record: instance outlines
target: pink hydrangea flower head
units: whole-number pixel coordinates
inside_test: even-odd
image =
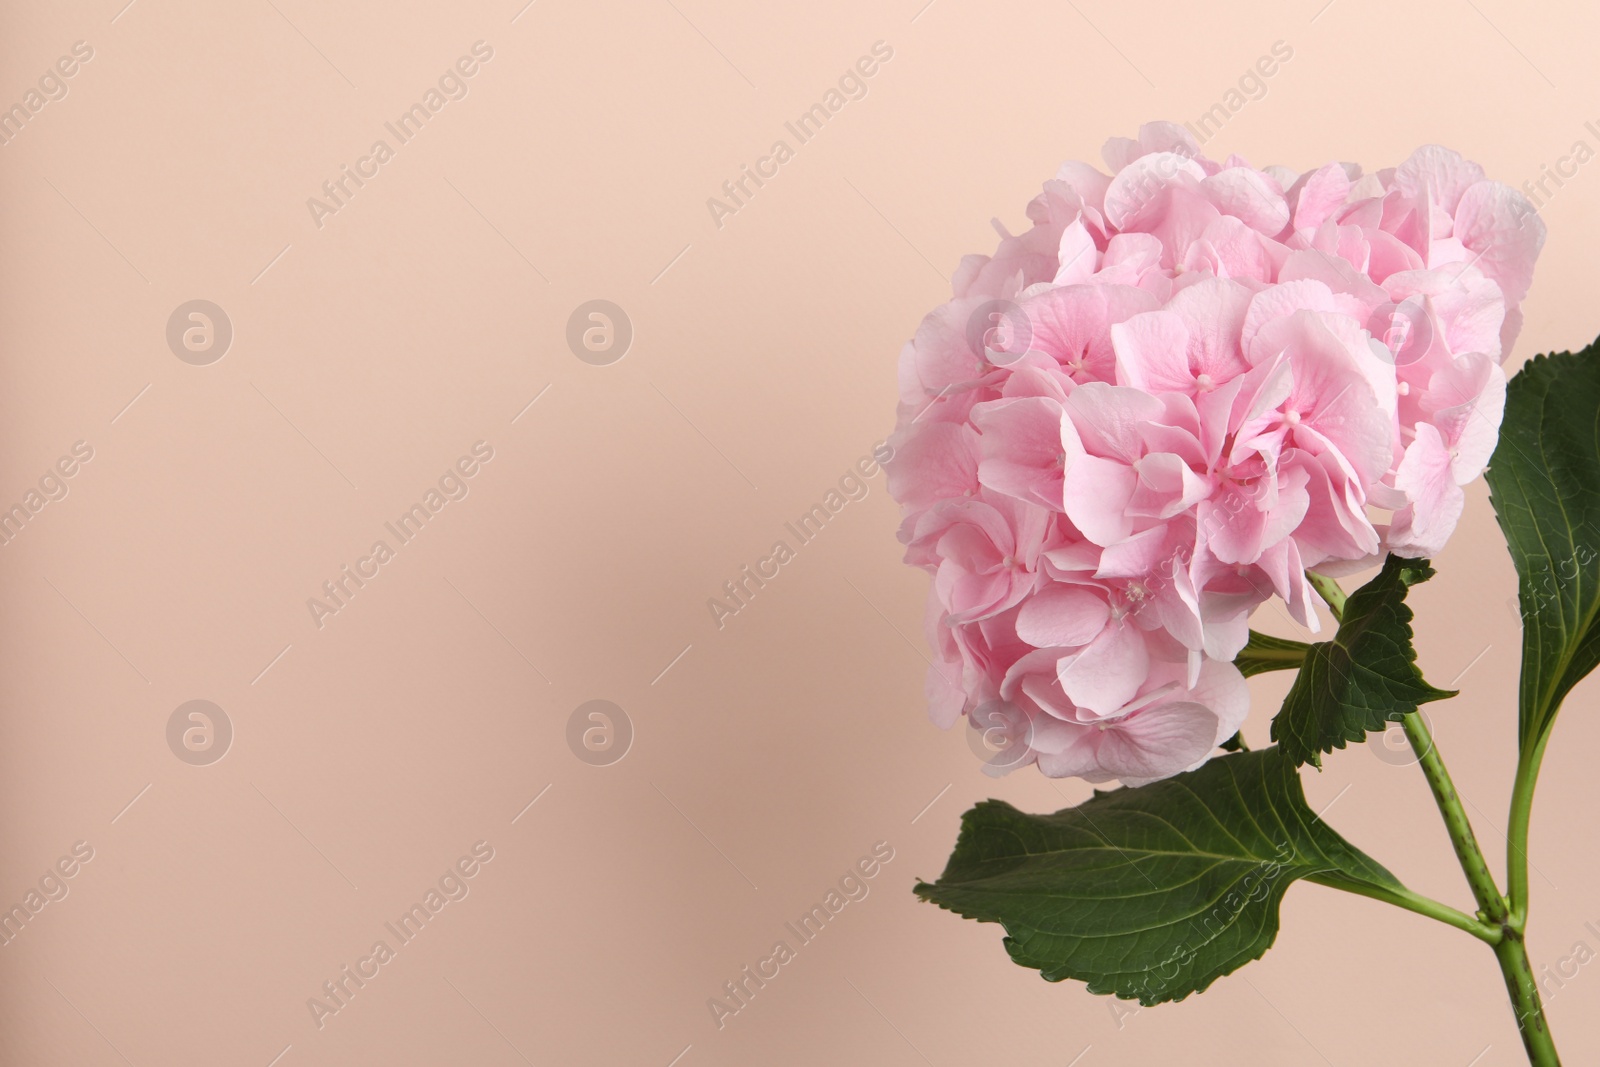
[[[953,297],[926,317],[900,356],[900,412],[888,485],[902,507],[907,560],[933,574],[926,627],[935,656],[927,687],[931,717],[945,727],[965,714],[982,730],[1000,729],[1019,746],[1004,767],[1033,763],[1048,775],[1142,784],[1200,765],[1246,718],[1249,694],[1232,661],[1247,640],[1250,612],[1274,597],[1304,626],[1319,627],[1306,569],[1338,574],[1376,563],[1387,551],[1423,558],[1441,550],[1463,510],[1463,487],[1481,473],[1495,445],[1507,387],[1502,364],[1515,338],[1545,227],[1526,199],[1451,150],[1427,145],[1398,166],[1368,175],[1352,164],[1330,163],[1302,172],[1208,159],[1183,127],[1157,122],[1105,145],[1109,175],[1085,163],[1066,163],[1027,208],[1029,230],[1002,234],[994,255],[964,257],[953,281]]]

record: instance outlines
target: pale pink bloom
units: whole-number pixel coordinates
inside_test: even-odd
[[[1115,360],[1112,333],[1114,326],[1140,313],[1151,311],[1158,306],[1158,300],[1147,292],[1129,285],[1103,283],[1095,285],[1073,284],[1051,289],[1024,300],[1020,308],[1027,318],[1032,350],[1051,356],[1074,382],[1098,381],[1107,382],[1114,380]]]
[[[1396,167],[1369,173],[1337,161],[1302,171],[1207,159],[1183,126],[1154,122],[1104,147],[1109,175],[1085,163],[1065,163],[1027,208],[1028,230],[1002,234],[994,255],[964,258],[953,282],[953,298],[926,316],[900,357],[900,413],[888,486],[903,508],[907,560],[934,574],[928,609],[930,715],[943,726],[968,713],[1022,745],[995,769],[1033,762],[1048,775],[1142,783],[1198,765],[1246,716],[1247,692],[1231,661],[1246,641],[1251,612],[1272,597],[1306,627],[1319,627],[1306,569],[1343,574],[1378,562],[1386,551],[1422,557],[1440,551],[1461,515],[1465,485],[1480,474],[1496,444],[1507,384],[1501,365],[1515,336],[1545,227],[1523,198],[1453,151],[1427,145]]]
[[[1454,528],[1464,508],[1464,494],[1451,473],[1452,456],[1435,426],[1425,423],[1417,426],[1417,438],[1407,450],[1395,474],[1396,488],[1405,493],[1410,502],[1397,513],[1390,531],[1389,544],[1397,551],[1420,556],[1437,552]]]
[[[1185,686],[1180,667],[1168,663],[1141,664],[1142,676],[1126,700],[1104,714],[1075,705],[1067,695],[1060,675],[1072,671],[1069,663],[1064,669],[1052,650],[1040,650],[1022,657],[1008,675],[1000,695],[1031,714],[1028,740],[1042,771],[1053,777],[1078,776],[1095,783],[1120,778],[1127,784],[1143,784],[1202,764],[1216,746],[1236,732],[1248,714],[1249,698],[1245,681],[1232,664],[1208,660],[1193,686]]]
[[[1238,342],[1247,310],[1252,305],[1252,291],[1239,283],[1212,277],[1180,290],[1163,309],[1140,314],[1110,328],[1117,355],[1117,382],[1150,392],[1177,392],[1190,395],[1215,389],[1251,368]]]
[[[942,502],[923,514],[911,538],[909,558],[931,562],[935,571],[934,587],[953,624],[981,621],[1019,604],[1036,583],[1037,562],[1050,530],[1049,514],[1041,509],[997,496],[987,499],[965,499]]]
[[[976,479],[989,489],[1024,502],[1063,511],[1065,467],[1069,439],[1077,443],[1062,402],[1044,395],[995,400],[976,406],[972,413],[973,425],[982,435],[975,437],[981,457],[976,464]]]

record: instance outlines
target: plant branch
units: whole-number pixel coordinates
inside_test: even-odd
[[[1512,825],[1508,838],[1508,880],[1510,899],[1500,894],[1428,728],[1419,714],[1412,712],[1401,722],[1423,769],[1480,912],[1478,925],[1496,927],[1497,938],[1482,938],[1492,944],[1513,1008],[1520,1033],[1531,1067],[1559,1067],[1560,1061],[1544,1012],[1524,941],[1527,901],[1527,833],[1533,790],[1543,752],[1542,742],[1520,759],[1512,803]],[[1449,918],[1435,913],[1434,917],[1449,922]]]
[[[1519,759],[1513,790],[1509,818],[1507,860],[1508,898],[1511,922],[1519,932],[1525,928],[1529,897],[1528,850],[1529,831],[1534,790],[1549,735],[1548,731],[1530,750],[1524,750]]]
[[[1405,889],[1395,891],[1340,878],[1334,874],[1310,876],[1309,881],[1384,902],[1436,920],[1466,932],[1492,946],[1497,946],[1504,935],[1502,928],[1482,921],[1443,903]]]
[[[1544,1014],[1537,982],[1532,972],[1522,933],[1507,927],[1503,939],[1494,948],[1514,1010],[1518,1027],[1530,1064],[1534,1067],[1560,1067],[1560,1059]]]
[[[1452,781],[1426,724],[1417,712],[1404,715],[1402,726],[1423,770],[1470,888],[1484,920],[1496,925],[1504,924],[1508,916],[1508,906],[1493,878]]]

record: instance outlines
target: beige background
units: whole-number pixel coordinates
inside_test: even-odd
[[[930,727],[921,708],[923,576],[901,566],[882,476],[720,631],[705,606],[892,427],[895,356],[963,253],[992,247],[991,214],[1019,227],[1025,202],[1057,166],[1154,117],[1196,120],[1278,39],[1295,53],[1207,148],[1307,168],[1336,157],[1389,166],[1428,140],[1455,146],[1517,185],[1594,135],[1596,12],[1577,2],[1529,9],[1500,0],[1194,5],[1004,2],[738,4],[713,0],[317,4],[302,0],[7,3],[0,102],[18,101],[77,40],[92,58],[0,153],[0,504],[16,503],[80,439],[94,457],[1,553],[0,901],[9,907],[79,840],[95,855],[0,955],[0,1064],[962,1065],[1520,1063],[1521,1052],[1489,952],[1454,930],[1315,886],[1290,891],[1279,946],[1202,997],[1137,1014],[1010,964],[999,933],[915,902],[911,882],[940,872],[963,808],[985,795],[1048,811],[1087,796],[1083,783],[983,776],[963,736]],[[1485,844],[1499,853],[1511,769],[1517,641],[1513,579],[1480,483],[1435,581],[1417,593],[1425,668],[1465,692],[1431,716]],[[1532,942],[1541,964],[1600,943],[1592,685],[1572,697],[1540,791]],[[1307,789],[1332,822],[1422,892],[1468,901],[1419,773],[1360,747],[1332,758]],[[1544,209],[1551,231],[1516,358],[1593,337],[1599,163],[1574,177]],[[870,888],[720,1031],[705,1005],[879,840],[896,851]],[[469,887],[319,1030],[306,1004],[478,840],[495,850]],[[495,455],[416,539],[319,629],[305,604],[480,439]],[[894,58],[720,230],[705,204],[880,39]],[[305,204],[480,39],[493,60],[320,229]],[[1551,1022],[1570,1064],[1600,1058],[1600,967],[1581,967],[1550,1002]],[[563,339],[569,314],[595,297],[624,307],[636,336],[620,363],[581,363]],[[636,734],[622,762],[590,767],[567,748],[568,716],[595,697],[623,707]],[[164,738],[174,708],[214,700],[236,731],[227,757],[206,767],[180,762]],[[163,336],[174,308],[196,298],[222,306],[235,336],[220,362],[182,363]],[[1247,734],[1260,742],[1283,683],[1267,678]]]

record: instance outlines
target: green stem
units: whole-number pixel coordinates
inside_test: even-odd
[[[1415,712],[1406,715],[1401,722],[1425,773],[1466,877],[1480,908],[1480,918],[1500,928],[1500,938],[1492,942],[1530,1064],[1534,1067],[1559,1067],[1560,1061],[1545,1016],[1525,944],[1527,872],[1526,842],[1533,787],[1542,753],[1542,744],[1519,763],[1512,807],[1513,828],[1508,838],[1508,884],[1513,888],[1510,900],[1500,894],[1425,721]]]
[[[1509,995],[1526,1052],[1533,1067],[1559,1067],[1560,1062],[1545,1016],[1524,941],[1527,879],[1526,838],[1533,787],[1542,753],[1542,744],[1519,764],[1512,808],[1513,827],[1508,839],[1508,875],[1513,897],[1508,901],[1498,890],[1453,785],[1424,720],[1415,712],[1406,715],[1401,722],[1423,769],[1485,924],[1498,927],[1498,937],[1491,942]]]
[[[1275,664],[1282,664],[1286,667],[1298,668],[1304,664],[1307,653],[1305,645],[1297,643],[1291,647],[1283,648],[1251,647],[1247,654],[1251,659]],[[1266,669],[1282,669],[1274,667]]]
[[[1507,854],[1509,916],[1506,937],[1495,949],[1513,1005],[1523,1042],[1531,1063],[1539,1067],[1560,1063],[1543,1010],[1539,992],[1526,951],[1524,936],[1529,908],[1528,841],[1533,795],[1545,748],[1547,733],[1530,749],[1524,749],[1519,759],[1512,795]]]
[[[1519,1030],[1530,1064],[1534,1067],[1560,1067],[1560,1059],[1544,1015],[1537,983],[1532,972],[1522,933],[1506,926],[1504,936],[1494,948],[1516,1016]]]
[[[1418,757],[1457,856],[1482,917],[1487,922],[1498,926],[1505,924],[1509,913],[1507,903],[1496,885],[1449,774],[1440,756],[1427,725],[1418,713],[1410,712],[1401,720],[1404,731]]]
[[[1318,877],[1311,880],[1391,903],[1469,932],[1493,947],[1509,995],[1531,1067],[1560,1067],[1560,1060],[1547,1024],[1524,938],[1528,905],[1528,836],[1534,790],[1545,747],[1544,738],[1520,754],[1513,790],[1508,837],[1507,869],[1508,893],[1501,895],[1427,725],[1419,713],[1411,712],[1402,717],[1402,726],[1424,772],[1480,913],[1475,919],[1441,903],[1403,889],[1395,891],[1344,883],[1337,878]],[[1342,622],[1346,596],[1335,580],[1308,570],[1307,578],[1338,621]]]
[[[1346,595],[1335,579],[1308,570],[1305,575],[1315,591],[1327,604],[1336,621],[1342,621],[1346,599]]]
[[[1307,880],[1390,904],[1436,920],[1466,932],[1492,946],[1498,946],[1503,936],[1502,928],[1491,925],[1447,905],[1407,889],[1392,890],[1354,881],[1347,881],[1333,874],[1311,876]]]
[[[1534,791],[1549,732],[1529,750],[1524,750],[1519,760],[1513,790],[1509,820],[1507,860],[1509,905],[1512,921],[1519,931],[1524,929],[1527,915],[1529,890],[1528,861],[1528,837]]]

